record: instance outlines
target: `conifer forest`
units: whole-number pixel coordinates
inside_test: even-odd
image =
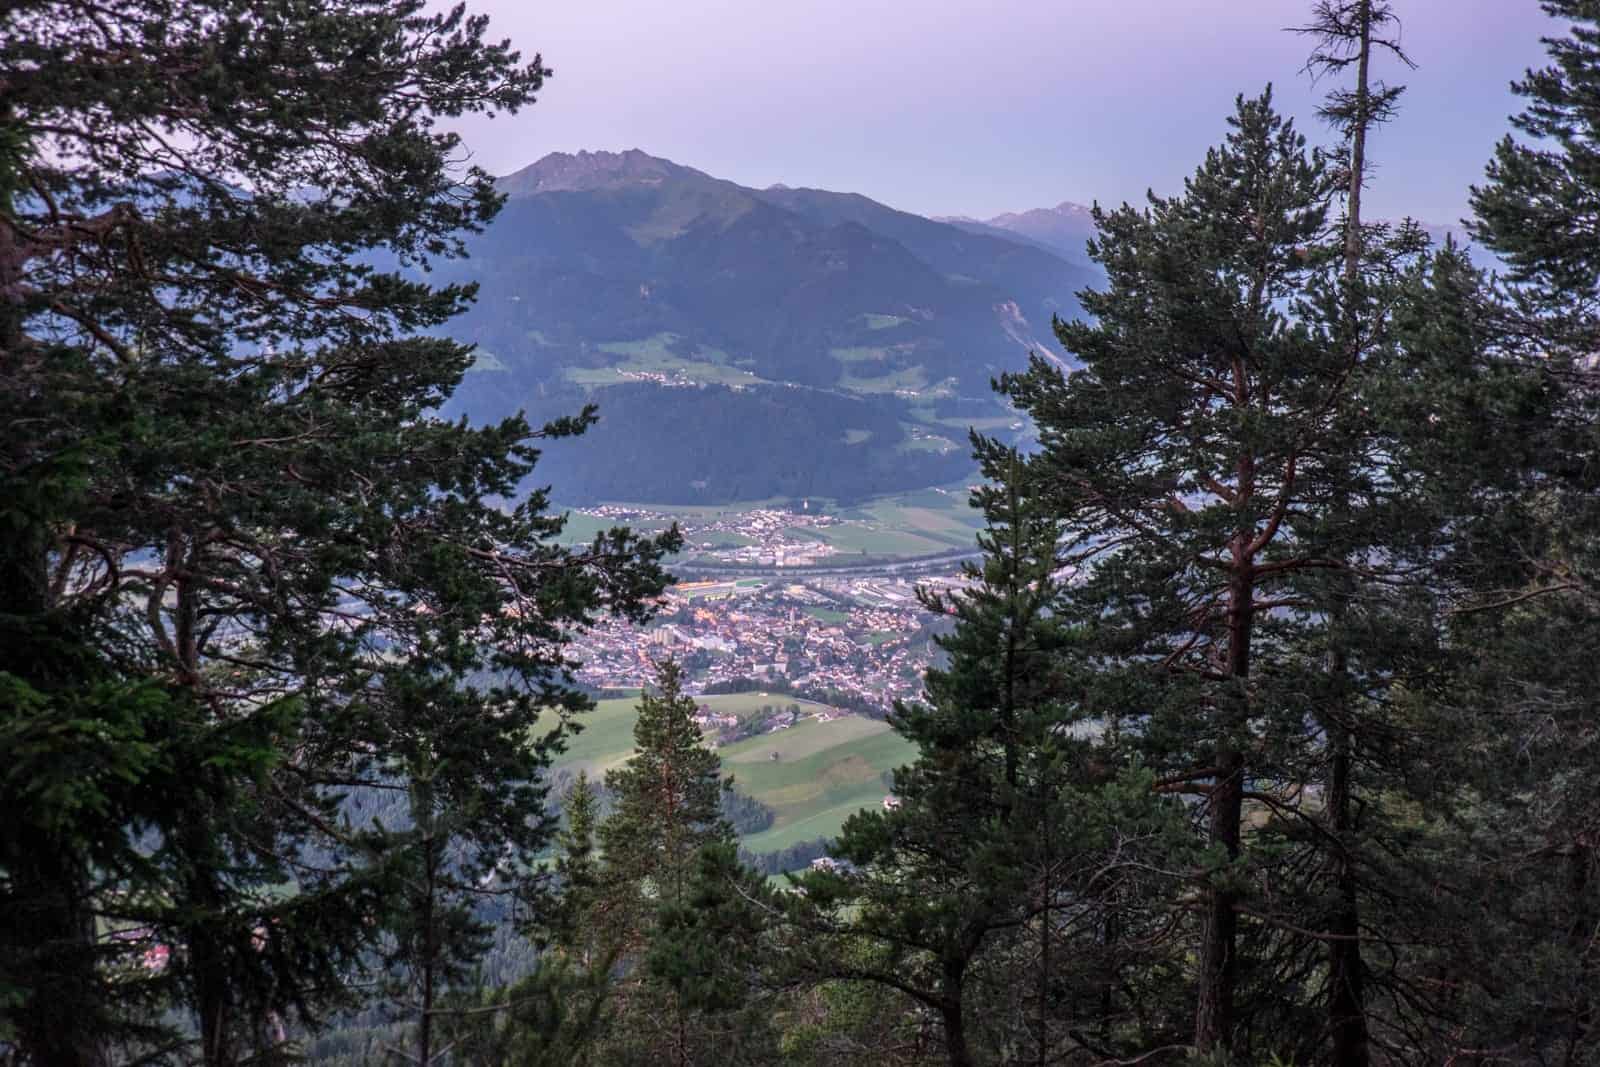
[[[1306,66],[1244,85],[1178,190],[1095,207],[1082,276],[1015,363],[972,362],[989,396],[934,411],[984,414],[955,455],[924,447],[934,380],[897,359],[954,368],[988,322],[1000,268],[955,285],[859,222],[828,220],[797,295],[744,294],[725,313],[789,362],[741,370],[654,291],[572,287],[539,265],[539,298],[603,317],[625,296],[678,332],[627,355],[735,383],[655,392],[643,370],[616,394],[566,383],[510,415],[460,405],[503,388],[465,322],[502,330],[473,262],[511,189],[474,162],[460,122],[527,111],[560,80],[472,8],[412,0],[11,0],[0,6],[0,1063],[5,1067],[352,1066],[1158,1067],[1600,1067],[1600,2],[1543,0],[1543,61],[1508,89],[1492,155],[1457,180],[1473,212],[1454,237],[1364,206],[1385,180],[1382,137],[1430,73],[1411,50],[1431,30],[1400,0],[1283,0]],[[978,531],[957,582],[920,591],[938,653],[883,725],[911,754],[884,778],[884,801],[760,856],[740,843],[774,821],[701,729],[703,687],[669,645],[641,645],[630,757],[604,766],[566,759],[601,693],[578,682],[578,638],[598,625],[650,623],[676,586],[683,531],[613,524],[572,538],[561,477],[648,490],[663,441],[723,466],[778,463],[783,487],[813,485],[808,456],[826,455],[853,493],[966,471]],[[851,285],[819,268],[857,255],[885,294],[847,314],[880,348],[853,347],[815,324]],[[674,278],[738,276],[713,230],[672,223]],[[728,211],[774,241],[811,241],[801,189]],[[598,449],[608,396],[630,396],[635,465]],[[1316,122],[1295,121],[1279,101],[1309,76],[1322,103]],[[602,256],[599,222],[559,230],[568,257]],[[1057,259],[971,231],[1019,272]],[[899,293],[928,293],[928,316],[876,314]],[[927,260],[935,232],[902,219],[900,242]],[[652,209],[742,195],[713,182]],[[808,389],[831,421],[787,424]],[[784,330],[760,316],[784,300]]]

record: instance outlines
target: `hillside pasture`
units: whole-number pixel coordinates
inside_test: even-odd
[[[808,717],[795,726],[746,739],[718,750],[725,772],[733,775],[738,789],[772,808],[776,816],[772,828],[741,841],[744,847],[756,852],[776,850],[802,840],[835,835],[853,812],[879,804],[887,791],[883,773],[910,761],[914,748],[880,720],[836,712],[824,706],[782,694],[757,692],[696,697],[717,712],[748,717],[767,705],[781,708],[797,703],[808,716],[827,711],[837,716],[825,723]],[[585,770],[593,779],[622,764],[633,751],[632,734],[637,702],[632,698],[600,701],[594,711],[579,718],[585,728],[569,741],[567,751],[557,758],[555,767],[575,772]],[[556,724],[553,712],[540,722],[541,731]]]
[[[839,387],[847,391],[870,394],[881,393],[910,393],[921,394],[929,390],[929,380],[925,368],[918,364],[896,369],[874,364],[848,363],[838,382]]]
[[[933,555],[957,549],[975,548],[974,534],[983,526],[980,514],[968,505],[968,488],[963,484],[883,496],[840,510],[836,502],[819,497],[809,498],[810,511],[836,515],[847,522],[821,527],[790,527],[786,532],[793,538],[826,542],[843,554],[889,558]],[[613,502],[614,506],[647,511],[662,518],[647,520],[606,520],[573,513],[561,539],[564,543],[587,543],[599,530],[623,524],[643,532],[660,531],[672,520],[693,524],[728,518],[756,508],[800,508],[801,500],[771,499],[738,504],[702,506],[648,505]],[[715,532],[693,538],[721,545],[741,545],[750,540],[733,533]],[[823,565],[848,561],[824,558]]]
[[[639,340],[607,342],[595,346],[598,351],[620,359],[605,367],[570,367],[563,373],[568,380],[587,389],[592,389],[639,380],[642,375],[662,375],[669,379],[700,384],[719,384],[736,388],[769,383],[752,372],[736,366],[723,350],[697,345],[691,356],[684,356],[672,349],[679,339],[672,333],[661,333]]]
[[[637,698],[599,700],[594,710],[576,718],[582,727],[581,732],[569,738],[567,749],[556,761],[557,766],[588,770],[592,775],[623,762],[633,750],[632,731],[637,709]],[[803,714],[811,715],[832,710],[823,705],[783,693],[757,692],[695,696],[697,703],[703,703],[719,714],[733,714],[745,719],[759,712],[763,706],[786,707],[791,704],[799,705]],[[537,728],[541,733],[555,726],[557,718],[552,711],[542,717]],[[836,725],[856,716],[846,716],[825,726],[836,727],[830,734],[837,736],[847,736],[849,728]]]
[[[890,732],[886,722],[858,715],[846,714],[827,722],[807,718],[794,726],[759,735],[722,748],[719,753],[726,767],[736,773],[742,781],[745,775],[737,769],[746,764],[775,765],[808,759],[826,750]],[[801,701],[804,711],[815,711],[818,707]],[[778,756],[777,761],[771,758],[775,752]]]
[[[741,789],[773,808],[776,817],[772,828],[743,840],[744,848],[757,852],[781,849],[802,840],[837,835],[845,820],[859,810],[880,804],[887,791],[884,774],[911,761],[914,747],[884,724],[850,715],[820,726],[852,731],[861,729],[852,719],[879,727],[868,735],[823,748],[807,756],[784,759],[773,761],[768,758],[727,763]],[[803,735],[787,742],[796,753],[812,742]],[[759,743],[770,739],[763,737],[742,743],[760,750]]]

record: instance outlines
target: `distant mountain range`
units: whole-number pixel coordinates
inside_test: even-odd
[[[581,443],[553,443],[536,475],[568,501],[707,503],[813,496],[846,500],[969,478],[967,427],[1012,434],[1015,421],[989,389],[995,374],[1023,366],[1030,350],[1064,361],[1050,330],[1051,317],[1079,314],[1076,293],[1100,280],[1084,249],[1094,230],[1090,209],[1071,202],[987,219],[920,217],[854,194],[783,186],[755,190],[636,150],[551,155],[498,181],[509,200],[491,228],[469,240],[469,258],[442,266],[440,280],[478,282],[478,301],[450,330],[479,345],[479,361],[452,402],[452,413],[492,419],[524,408],[537,420],[598,403],[602,421]]]
[[[1019,237],[1070,260],[1082,262],[1087,258],[1085,245],[1096,233],[1091,208],[1065,200],[1053,208],[1039,208],[1016,213],[1005,213],[986,220],[979,220],[961,216],[943,217],[939,220],[964,228],[970,232],[1000,236],[1015,240]]]
[[[984,220],[961,216],[945,216],[937,219],[976,233],[1025,240],[1070,260],[1084,263],[1087,259],[1086,243],[1095,236],[1096,231],[1091,208],[1074,202],[1065,201],[1052,208],[1042,208],[1003,214]],[[1418,221],[1419,225],[1435,244],[1442,244],[1447,237],[1464,246],[1470,244],[1470,237],[1462,226]],[[1489,257],[1484,253],[1482,257],[1486,262]]]
[[[1091,208],[1074,202],[1065,201],[1052,208],[1040,208],[1014,213],[1006,213],[984,220],[961,216],[948,216],[937,219],[976,233],[1025,240],[1070,260],[1081,262],[1087,261],[1086,243],[1095,236],[1096,231]],[[1437,246],[1449,238],[1464,247],[1471,243],[1470,236],[1461,225],[1424,222],[1417,223]],[[1483,249],[1474,249],[1474,258],[1490,263],[1492,258]]]
[[[538,474],[570,500],[717,502],[785,496],[857,497],[959,479],[969,474],[967,424],[1010,425],[988,386],[994,374],[1023,366],[1030,349],[1055,355],[1050,318],[1079,312],[1074,293],[1094,281],[1096,272],[1020,233],[985,231],[897,211],[859,195],[780,186],[754,190],[639,151],[556,153],[499,181],[509,200],[491,228],[469,241],[469,258],[442,267],[443,280],[478,281],[478,301],[451,332],[480,346],[480,360],[453,403],[457,412],[488,418],[526,407],[536,418],[598,402],[603,421],[582,444],[552,446]]]

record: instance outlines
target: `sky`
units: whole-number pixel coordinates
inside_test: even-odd
[[[458,126],[474,162],[499,175],[518,169],[550,151],[639,149],[754,187],[779,183],[856,192],[918,214],[980,217],[1070,201],[1114,203],[1174,191],[1220,138],[1237,93],[1258,93],[1270,81],[1281,108],[1294,115],[1314,143],[1334,140],[1314,112],[1329,83],[1315,84],[1301,71],[1312,42],[1284,30],[1307,21],[1311,0],[470,0],[469,7],[491,16],[490,36],[503,36],[556,71],[536,104],[518,115],[468,119]],[[1467,214],[1467,195],[1518,105],[1508,83],[1545,59],[1539,37],[1566,32],[1532,0],[1393,0],[1416,71],[1382,61],[1377,76],[1408,85],[1400,114],[1370,145],[1375,168],[1367,204],[1377,216],[1450,224]]]

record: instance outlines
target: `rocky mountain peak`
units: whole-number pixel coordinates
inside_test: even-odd
[[[498,179],[499,189],[515,197],[562,191],[589,191],[620,187],[658,185],[669,178],[700,173],[637,149],[619,152],[599,151],[555,152],[522,169]]]
[[[1038,221],[1053,220],[1063,223],[1079,223],[1092,226],[1092,208],[1070,201],[1064,201],[1052,208],[1043,208],[1014,213],[1006,213],[987,220],[988,225],[1009,229],[1027,221]]]

